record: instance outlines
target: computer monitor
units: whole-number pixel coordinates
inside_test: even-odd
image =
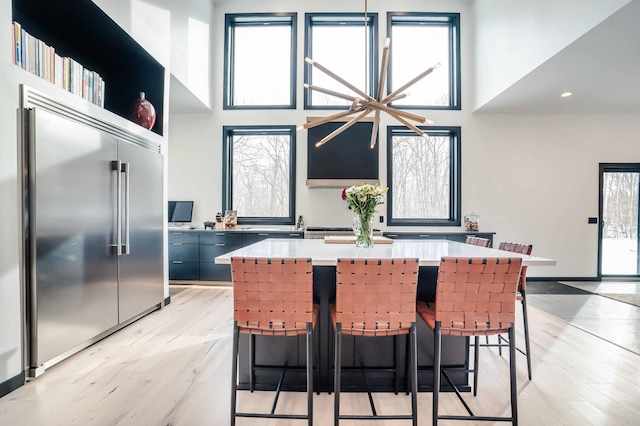
[[[192,220],[193,205],[194,201],[168,201],[168,221],[171,223],[190,223]]]

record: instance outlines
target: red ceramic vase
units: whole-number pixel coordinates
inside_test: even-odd
[[[156,116],[155,108],[153,106],[149,101],[145,99],[145,93],[140,91],[140,98],[135,101],[134,102],[131,109],[131,120],[141,126],[149,130],[151,130],[155,124]]]

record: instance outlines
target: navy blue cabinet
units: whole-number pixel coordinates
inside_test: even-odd
[[[489,239],[491,248],[493,245],[493,240],[494,232],[443,232],[439,231],[435,232],[397,232],[389,231],[383,233],[384,236],[393,239],[443,239],[465,243],[467,236],[472,236]]]
[[[170,231],[168,236],[169,276],[169,280],[199,280],[199,235],[197,232],[185,231]]]
[[[231,274],[229,265],[215,264],[215,257],[268,238],[304,238],[304,233],[300,231],[275,231],[263,232],[239,230],[183,230],[177,231],[169,230],[169,279],[191,281],[195,280],[212,281],[231,281]]]

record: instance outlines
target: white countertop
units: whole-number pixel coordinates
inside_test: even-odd
[[[393,244],[378,244],[371,248],[359,248],[349,244],[327,244],[321,239],[274,239],[270,238],[214,258],[216,264],[230,264],[230,257],[311,258],[314,266],[335,266],[338,258],[419,258],[421,266],[438,266],[442,257],[521,257],[525,266],[556,266],[556,260],[526,255],[491,248],[487,248],[446,240],[394,240]]]

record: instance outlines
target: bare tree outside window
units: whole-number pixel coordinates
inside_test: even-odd
[[[290,213],[290,180],[291,136],[278,134],[272,135],[250,135],[232,136],[232,208],[238,212],[239,217],[288,217]]]
[[[416,136],[406,136],[393,136],[391,141],[393,161],[392,167],[393,213],[393,218],[417,218],[448,219],[450,210],[450,151],[451,143],[449,137],[432,137],[424,138]]]

